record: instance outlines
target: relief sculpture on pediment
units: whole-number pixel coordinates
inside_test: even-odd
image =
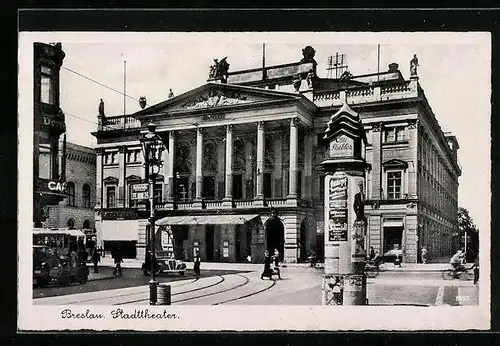
[[[251,101],[247,95],[242,94],[238,92],[231,92],[215,90],[211,90],[207,95],[202,95],[196,99],[185,102],[182,106],[182,108],[187,109],[200,109],[217,107],[230,105],[247,102]]]

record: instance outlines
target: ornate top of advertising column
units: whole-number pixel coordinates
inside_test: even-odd
[[[338,168],[359,168],[363,169],[366,168],[366,164],[364,155],[367,142],[365,131],[358,113],[351,109],[345,101],[342,106],[331,118],[327,125],[323,139],[324,144],[327,148],[325,155],[325,159],[321,164],[328,170],[334,170]]]

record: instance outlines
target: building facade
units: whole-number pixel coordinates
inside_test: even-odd
[[[67,142],[65,155],[66,159],[66,193],[67,197],[57,205],[48,206],[49,217],[45,223],[46,227],[55,227],[62,228],[67,227],[87,230],[92,233],[95,229],[95,224],[94,219],[95,215],[96,167],[95,150],[90,148]]]
[[[198,248],[204,261],[245,261],[249,254],[254,262],[262,262],[264,249],[278,250],[285,262],[303,261],[313,250],[322,255],[324,227],[324,172],[320,165],[325,156],[323,137],[328,121],[344,105],[359,113],[367,134],[366,160],[372,166],[366,175],[366,212],[368,227],[366,246],[383,253],[397,245],[404,250],[404,261],[417,262],[422,245],[427,247],[429,259],[452,253],[452,235],[456,230],[459,167],[457,161],[458,142],[452,135],[443,133],[419,84],[415,68],[409,81],[404,79],[396,64],[390,64],[388,70],[377,74],[353,76],[345,73],[339,78],[318,78],[313,47],[303,49],[303,59],[296,63],[232,72],[219,65],[213,67],[207,84],[130,115],[107,117],[101,112],[98,131],[92,133],[97,139],[96,227],[99,241],[129,249],[129,255],[142,258],[147,244],[147,202],[131,200],[131,185],[145,181],[139,138],[149,122],[154,122],[168,149],[163,154],[163,167],[154,189],[157,223],[172,234],[176,256],[191,260],[194,249]]]
[[[33,222],[35,227],[41,227],[48,217],[48,206],[58,204],[65,196],[65,135],[66,129],[65,116],[60,107],[59,98],[59,87],[60,81],[59,74],[65,54],[60,43],[48,44],[36,42],[34,46],[34,121],[33,144]]]

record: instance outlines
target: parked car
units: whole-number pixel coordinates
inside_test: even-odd
[[[155,254],[156,259],[155,274],[167,273],[168,274],[178,274],[182,277],[185,273],[186,269],[186,265],[183,261],[175,259],[173,252],[169,251],[157,250]],[[145,261],[142,265],[142,270],[145,276],[151,276],[151,266],[150,262],[151,252],[147,250]]]

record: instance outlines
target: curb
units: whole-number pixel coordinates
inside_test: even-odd
[[[100,280],[113,279],[117,277],[113,275],[111,276],[99,277],[90,279],[89,277],[88,281],[98,281]]]

